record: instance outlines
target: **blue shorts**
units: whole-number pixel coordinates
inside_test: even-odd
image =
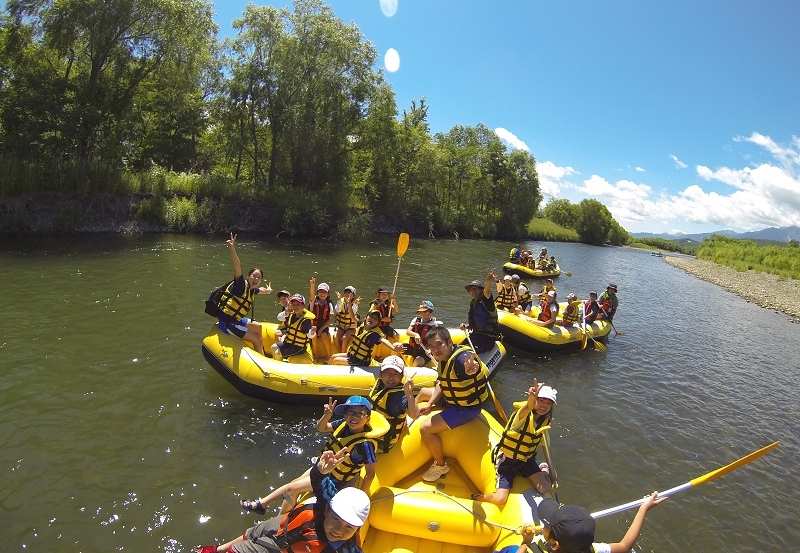
[[[436,403],[444,408],[439,413],[449,429],[452,429],[470,422],[479,416],[481,410],[480,405],[472,407],[463,407],[450,404],[443,400]]]
[[[248,330],[246,325],[250,321],[246,316],[240,322],[232,318],[219,319],[218,326],[224,333],[242,338],[244,337]]]
[[[541,471],[536,460],[535,454],[528,459],[524,461],[507,458],[502,458],[496,466],[497,480],[497,489],[510,489],[513,483],[514,477],[518,475],[528,478],[534,474]]]

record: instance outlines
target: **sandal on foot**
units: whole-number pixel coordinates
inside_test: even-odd
[[[260,515],[263,515],[267,512],[259,500],[245,500],[240,500],[240,504],[243,509],[247,511],[254,512]]]

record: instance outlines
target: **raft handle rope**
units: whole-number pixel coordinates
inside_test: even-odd
[[[487,525],[506,530],[518,535],[522,535],[525,526],[512,527],[491,521],[464,505],[456,498],[442,491],[434,489],[430,490],[409,489],[403,491],[375,499],[371,499],[372,503],[388,500],[403,495],[411,493],[430,494],[441,496],[453,502],[474,517]]]

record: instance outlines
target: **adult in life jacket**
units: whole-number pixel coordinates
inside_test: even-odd
[[[514,245],[516,246],[512,247],[509,253],[509,262],[514,263],[519,263],[521,255],[521,250],[519,245]]]
[[[379,327],[384,336],[392,343],[396,342],[399,336],[396,330],[391,326],[396,314],[399,310],[395,297],[387,286],[380,286],[377,291],[377,296],[372,301],[369,308],[370,311],[377,310],[381,313],[381,320]]]
[[[517,291],[513,285],[512,275],[504,275],[502,282],[496,282],[497,296],[495,303],[496,308],[513,312],[518,303]]]
[[[497,475],[497,485],[494,492],[487,494],[472,494],[472,499],[503,505],[507,501],[515,476],[520,475],[530,480],[540,494],[544,494],[550,491],[557,475],[544,463],[538,464],[536,457],[537,448],[544,437],[541,429],[550,425],[552,417],[552,407],[557,404],[557,391],[551,387],[538,383],[535,378],[533,387],[529,388],[527,401],[513,403],[516,410],[509,419],[498,443],[492,453]]]
[[[559,311],[559,305],[557,301],[557,295],[555,290],[551,290],[546,294],[547,300],[542,303],[541,310],[537,319],[528,321],[533,325],[551,328],[555,324]]]
[[[554,256],[550,256],[549,260],[547,263],[547,270],[550,271],[554,271],[558,268],[558,264],[556,259]]]
[[[512,282],[517,291],[518,303],[517,307],[515,311],[517,313],[529,314],[532,307],[533,301],[532,295],[530,294],[530,290],[527,284],[520,279],[519,275],[515,274],[512,277]]]
[[[309,304],[308,310],[314,314],[314,319],[312,324],[316,331],[315,337],[311,339],[312,351],[315,359],[321,359],[327,361],[331,354],[332,340],[330,333],[330,327],[334,319],[334,306],[329,296],[330,288],[328,284],[323,282],[316,286],[316,278],[311,276],[310,283],[310,297],[314,298]]]
[[[612,321],[618,307],[617,288],[617,284],[609,284],[605,292],[600,297],[598,303],[599,303],[600,311],[599,317],[602,319],[606,319]]]
[[[374,347],[382,343],[397,353],[402,353],[404,346],[401,342],[391,343],[385,338],[378,327],[381,317],[381,312],[374,310],[368,313],[363,322],[356,330],[347,352],[333,354],[329,360],[329,364],[335,365],[368,366],[372,363],[372,352]]]
[[[369,393],[369,398],[375,411],[383,415],[389,424],[390,428],[378,441],[378,453],[387,453],[398,440],[406,428],[407,416],[414,420],[419,417],[419,410],[413,394],[413,381],[410,377],[403,382],[405,367],[403,359],[395,354],[387,357],[382,361],[380,377],[376,381]]]
[[[286,317],[275,332],[276,343],[272,345],[272,353],[274,358],[286,361],[291,357],[306,353],[308,358],[302,362],[310,362],[309,344],[311,339],[316,335],[316,330],[313,324],[314,315],[305,308],[305,300],[301,294],[294,294],[290,299],[289,304],[291,311]]]
[[[469,346],[455,345],[447,328],[443,326],[438,326],[429,330],[425,342],[438,364],[438,376],[436,384],[433,388],[423,388],[417,396],[417,402],[426,401],[426,405],[419,408],[420,415],[427,415],[434,404],[443,408],[440,412],[424,420],[420,427],[421,437],[433,456],[433,463],[422,477],[426,481],[435,481],[450,470],[444,459],[441,438],[438,434],[470,422],[480,415],[481,405],[488,397],[488,371],[476,353]]]
[[[235,248],[237,236],[231,232],[230,239],[226,241],[230,251],[234,272],[234,279],[226,287],[221,294],[219,302],[218,326],[224,333],[236,336],[253,344],[254,349],[260,353],[264,353],[262,335],[262,329],[259,323],[247,317],[257,294],[269,294],[272,290],[269,284],[265,287],[260,287],[263,277],[263,272],[258,268],[251,268],[246,279],[243,275],[240,261]]]
[[[542,522],[542,537],[546,543],[537,545],[540,550],[557,551],[564,553],[575,552],[610,553],[627,553],[631,551],[639,535],[648,511],[668,498],[659,496],[657,491],[644,498],[638,511],[621,541],[614,543],[604,543],[594,542],[595,534],[595,521],[586,509],[573,505],[561,505],[553,499],[537,499],[537,518]],[[528,532],[527,527],[523,533],[523,544],[516,549],[516,553],[535,550],[531,543],[534,538],[534,532]]]
[[[495,283],[499,280],[494,270],[488,270],[485,282],[475,280],[465,286],[471,298],[468,316],[468,323],[460,323],[460,329],[471,331],[471,340],[476,352],[481,353],[488,351],[495,347],[495,343],[500,337],[497,311],[493,297],[493,290]],[[467,344],[466,338],[461,345]]]
[[[565,327],[572,327],[579,323],[582,319],[582,312],[581,311],[582,303],[573,292],[567,295],[567,305],[564,310],[560,324]]]
[[[409,342],[404,347],[404,355],[412,357],[412,366],[424,366],[432,359],[424,345],[425,338],[429,329],[432,327],[440,324],[433,315],[434,307],[433,303],[427,300],[422,302],[416,311],[417,315],[412,319],[405,333],[409,336]]]
[[[346,402],[339,405],[331,398],[324,406],[324,412],[317,424],[317,431],[331,434],[323,450],[336,453],[343,449],[349,450],[349,455],[331,471],[330,477],[334,485],[339,489],[344,489],[350,482],[359,477],[363,467],[365,473],[359,489],[368,491],[375,474],[374,465],[376,461],[377,442],[390,428],[389,423],[379,412],[372,412],[370,400],[360,396],[351,396]],[[260,512],[265,506],[279,498],[284,498],[281,512],[287,512],[294,504],[300,493],[311,491],[310,469],[292,481],[277,488],[264,497],[256,500],[241,500],[240,505],[244,510]],[[343,416],[331,421],[334,414]],[[287,495],[291,501],[285,500]]]
[[[597,291],[589,291],[589,299],[584,303],[584,307],[585,321],[588,324],[593,323],[598,317],[600,312],[600,308],[597,301]]]
[[[360,296],[356,297],[356,289],[352,286],[347,286],[341,294],[337,291],[337,302],[334,309],[335,313],[335,324],[337,328],[334,338],[334,344],[337,352],[347,352],[350,342],[359,322],[358,313],[358,306],[362,299]]]
[[[287,513],[273,517],[250,528],[236,538],[224,544],[205,546],[198,549],[198,553],[362,553],[359,530],[367,520],[370,509],[370,499],[363,490],[352,487],[338,490],[328,474],[346,459],[346,450],[341,450],[337,453],[325,451],[309,472],[311,487],[315,497],[294,507]]]

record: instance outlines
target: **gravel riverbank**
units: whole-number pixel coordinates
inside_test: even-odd
[[[787,314],[793,318],[795,322],[800,322],[800,281],[770,274],[751,271],[741,272],[729,267],[717,264],[713,262],[694,258],[665,256],[664,260],[668,263],[702,279],[720,286],[737,295],[760,306]]]

